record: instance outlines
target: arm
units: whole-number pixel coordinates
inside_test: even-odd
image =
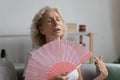
[[[81,69],[79,68],[77,68],[78,74],[79,72],[79,76],[78,80],[83,80],[82,73],[81,74]]]
[[[103,61],[102,57],[95,57],[96,61],[96,65],[97,65],[100,71],[100,75],[99,75],[93,80],[103,80],[108,76],[108,72],[106,67]]]

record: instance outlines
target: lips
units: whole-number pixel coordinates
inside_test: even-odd
[[[61,31],[60,30],[60,29],[54,29],[53,32]]]

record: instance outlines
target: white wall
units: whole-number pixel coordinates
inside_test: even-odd
[[[97,56],[102,55],[104,59],[104,62],[113,62],[120,54],[120,48],[119,50],[120,44],[120,36],[119,38],[120,30],[120,9],[119,11],[120,0],[0,0],[0,35],[15,35],[13,34],[20,35],[24,35],[29,34],[29,30],[31,23],[31,21],[36,12],[42,7],[43,7],[46,5],[48,5],[58,7],[60,8],[64,15],[66,23],[67,22],[74,22],[78,24],[76,25],[82,24],[86,24],[87,26],[87,31],[89,32],[93,32],[94,34],[94,54]],[[30,49],[31,51],[31,41],[29,36],[25,36],[21,37],[20,36],[16,37],[0,37],[0,49],[5,48],[7,49],[8,56],[11,61],[16,63],[17,62],[22,62],[24,61],[23,58]]]

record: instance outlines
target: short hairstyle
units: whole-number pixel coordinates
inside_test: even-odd
[[[54,8],[47,6],[43,8],[34,16],[34,17],[32,21],[33,21],[31,27],[31,35],[33,46],[34,47],[38,47],[43,45],[46,44],[45,34],[44,36],[39,30],[39,28],[42,24],[42,20],[45,14],[49,11],[54,11],[59,14],[62,19],[62,20],[64,24],[64,19],[62,14],[60,10],[58,8]],[[63,38],[64,34],[61,36],[61,40]]]

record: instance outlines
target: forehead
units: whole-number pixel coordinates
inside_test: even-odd
[[[54,11],[47,11],[47,12],[44,16],[44,18],[53,18],[60,17],[60,14],[58,12]]]

